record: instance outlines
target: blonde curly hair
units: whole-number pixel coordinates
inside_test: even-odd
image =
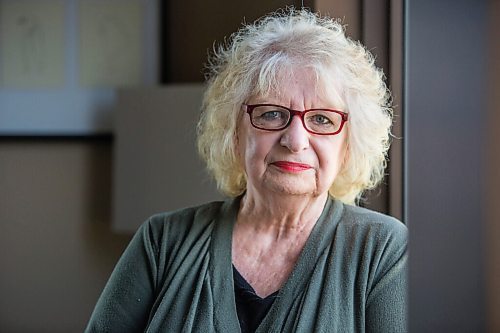
[[[332,196],[346,203],[356,204],[363,191],[374,188],[383,178],[390,141],[390,130],[392,123],[392,110],[390,104],[390,93],[385,85],[383,72],[374,65],[374,57],[359,43],[345,36],[344,28],[337,20],[323,17],[304,9],[287,8],[270,14],[251,24],[245,25],[230,37],[229,41],[215,49],[207,65],[207,89],[204,96],[201,117],[198,124],[198,151],[216,181],[219,189],[228,196],[237,196],[245,191],[247,182],[244,167],[236,151],[238,123],[241,117],[241,105],[251,96],[266,95],[273,91],[279,93],[279,82],[284,73],[293,73],[294,69],[305,68],[312,71],[321,93],[338,100],[344,111],[349,113],[347,142],[348,148],[347,158],[329,191]]]

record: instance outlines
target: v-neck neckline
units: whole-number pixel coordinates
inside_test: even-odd
[[[210,247],[210,255],[209,272],[214,300],[214,322],[221,331],[240,332],[235,301],[232,258],[232,238],[233,228],[236,221],[241,199],[241,196],[224,202],[216,219]],[[343,210],[343,205],[329,196],[321,214],[311,232],[291,273],[280,289],[277,298],[258,328],[256,332],[270,332],[274,323],[280,321],[280,317],[286,314],[281,309],[288,308],[293,300],[298,297],[306,285],[312,273],[318,257],[328,245],[330,237],[339,221]]]

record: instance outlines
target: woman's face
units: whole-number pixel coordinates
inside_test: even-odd
[[[267,131],[254,128],[250,121],[249,115],[245,113],[241,118],[238,130],[238,152],[243,163],[247,178],[247,193],[254,191],[263,194],[275,193],[280,194],[312,196],[318,196],[327,192],[334,181],[342,166],[346,153],[346,141],[347,125],[338,135],[318,135],[310,133],[304,128],[300,117],[293,117],[289,126],[281,131]],[[304,110],[316,108],[323,108],[336,109],[336,105],[327,98],[318,97],[315,89],[316,83],[306,71],[295,74],[293,79],[283,80],[283,84],[279,88],[281,93],[268,96],[256,96],[249,99],[246,104],[276,104],[296,110]]]

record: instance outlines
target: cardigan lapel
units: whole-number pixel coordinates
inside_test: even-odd
[[[258,333],[281,332],[281,328],[286,320],[291,320],[295,321],[297,318],[290,317],[290,310],[297,298],[301,296],[306,289],[319,257],[330,244],[334,233],[343,211],[343,205],[341,202],[334,200],[329,196],[325,205],[322,213],[315,225],[289,277],[282,287],[272,307],[256,331]]]
[[[238,213],[241,196],[233,199],[229,199],[224,202],[216,219],[210,247],[210,258],[209,271],[211,282],[214,301],[214,324],[218,332],[240,332],[240,328],[237,314],[234,291],[234,285],[232,267],[232,254],[231,256],[233,227]]]
[[[210,248],[210,262],[209,266],[212,289],[214,300],[214,323],[217,331],[226,332],[240,332],[240,328],[236,308],[232,267],[232,240],[233,226],[236,221],[242,196],[226,200],[222,206],[215,223]],[[272,307],[258,328],[256,332],[279,332],[285,320],[291,320],[287,316],[294,302],[304,291],[313,271],[319,256],[330,244],[333,234],[343,212],[343,203],[328,197],[322,213],[315,225],[303,249],[295,266],[287,280],[280,290]]]

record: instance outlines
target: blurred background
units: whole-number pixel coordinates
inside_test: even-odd
[[[288,5],[301,6],[301,1],[219,1],[215,3],[198,0],[171,1],[149,0],[0,0],[0,332],[81,332],[115,264],[137,227],[153,213],[222,198],[204,171],[194,148],[194,133],[203,90],[203,65],[215,42],[222,42],[245,21],[249,22],[269,12]],[[500,0],[306,0],[302,5],[342,20],[350,37],[363,43],[376,55],[377,65],[383,68],[394,97],[395,112],[394,135],[386,181],[363,200],[362,205],[398,217],[410,227],[410,331],[415,332],[500,332],[500,131]]]

